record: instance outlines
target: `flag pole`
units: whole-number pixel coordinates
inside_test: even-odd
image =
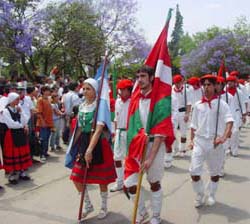
[[[101,80],[100,85],[98,91],[96,109],[94,115],[94,117],[91,129],[90,142],[92,138],[96,128],[97,119],[99,108],[100,100],[103,86],[104,76],[105,76],[105,72],[107,64],[107,57],[108,53],[106,50],[105,55],[104,62],[101,75]],[[82,218],[82,213],[84,197],[85,196],[86,184],[88,169],[86,164],[86,166],[84,172],[83,184],[83,188],[81,194],[79,210],[78,215],[78,223],[81,224],[83,223]],[[82,166],[83,168],[83,165]]]
[[[136,220],[137,214],[138,206],[140,195],[142,182],[143,178],[144,170],[141,169],[139,172],[138,182],[137,184],[135,200],[134,205],[133,215],[132,224],[136,224]],[[147,144],[148,141],[145,142],[143,153],[142,156],[140,163],[140,165],[141,163],[142,165],[145,160],[146,156],[146,152]]]
[[[135,199],[133,214],[132,224],[136,224],[136,220],[137,214],[138,206],[140,195],[142,182],[143,178],[144,170],[141,169],[139,172],[138,180],[137,185]],[[146,153],[147,149],[148,141],[146,141],[144,147],[143,154],[142,152],[142,157],[140,163],[140,165],[144,165],[143,164],[146,158]],[[168,14],[167,19],[165,24],[165,28],[168,27],[169,22],[171,18],[171,15],[173,10],[171,7],[168,12]],[[152,116],[147,122],[151,123]],[[147,132],[148,134],[150,130],[147,130],[146,134]],[[148,124],[147,126],[147,129],[149,128]],[[166,40],[167,42],[167,39]]]

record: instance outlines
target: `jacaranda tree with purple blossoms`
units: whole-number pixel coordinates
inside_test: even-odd
[[[0,39],[0,53],[2,57],[6,58],[10,62],[11,68],[14,68],[15,62],[18,64],[20,60],[24,71],[29,78],[32,78],[30,70],[32,70],[26,65],[27,57],[30,57],[32,54],[32,46],[33,36],[37,31],[37,29],[34,22],[36,18],[35,13],[35,9],[39,1],[37,0],[0,0],[0,28],[1,32]],[[30,67],[35,64],[29,63]]]
[[[199,76],[203,74],[208,73],[217,72],[219,68],[222,59],[225,59],[226,66],[229,71],[236,70],[240,71],[241,74],[249,73],[250,69],[250,64],[249,60],[250,54],[250,35],[246,33],[244,34],[238,34],[234,32],[229,32],[225,33],[220,33],[213,38],[209,40],[202,42],[198,47],[182,57],[181,64],[181,71],[184,76],[190,76],[194,75]]]

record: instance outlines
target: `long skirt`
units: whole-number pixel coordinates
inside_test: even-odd
[[[25,170],[31,166],[32,166],[32,161],[30,153],[30,149],[29,144],[23,145],[25,146],[16,147],[14,144],[12,135],[10,129],[8,129],[6,133],[4,141],[3,156],[4,164],[3,168],[4,168],[6,172]]]
[[[111,148],[108,142],[104,137],[102,140],[102,148],[103,158],[104,162],[102,164],[94,165],[90,166],[90,167],[87,172],[87,177],[86,184],[100,184],[107,185],[110,183],[115,182],[116,178],[117,178],[114,164],[113,155]],[[80,162],[75,162],[72,171],[70,178],[72,181],[76,182],[83,183],[84,175],[86,167],[86,166],[79,163]]]

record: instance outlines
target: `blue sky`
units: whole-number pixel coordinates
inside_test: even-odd
[[[242,16],[246,16],[250,24],[250,0],[138,0],[138,11],[137,15],[139,24],[137,25],[144,30],[145,36],[149,43],[154,43],[162,28],[165,22],[167,14],[169,8],[175,8],[176,4],[179,4],[180,11],[184,18],[183,23],[184,31],[191,34],[195,33],[199,31],[205,31],[209,27],[215,25],[221,27],[231,27],[236,23],[236,18]],[[174,24],[175,12],[174,10],[172,17],[170,28],[170,34]]]

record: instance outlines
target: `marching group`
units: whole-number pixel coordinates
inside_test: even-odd
[[[239,72],[233,71],[225,78],[209,74],[200,77],[192,77],[187,80],[181,75],[174,75],[171,98],[172,112],[171,118],[174,132],[175,140],[171,147],[165,144],[166,136],[159,133],[148,136],[145,159],[141,165],[137,158],[127,160],[127,133],[129,110],[131,106],[131,97],[134,84],[130,79],[120,79],[117,84],[118,96],[115,102],[115,112],[113,132],[111,136],[103,118],[96,115],[97,103],[98,82],[94,79],[88,78],[79,82],[68,82],[68,90],[62,87],[61,82],[45,83],[41,86],[34,85],[25,87],[21,84],[17,86],[5,84],[1,86],[0,112],[2,160],[0,157],[0,166],[7,172],[10,184],[17,184],[19,180],[30,180],[27,170],[32,164],[33,148],[29,146],[35,142],[31,140],[37,137],[40,142],[41,149],[39,150],[40,162],[45,163],[48,156],[49,145],[52,150],[61,150],[60,138],[63,134],[63,140],[69,144],[67,154],[71,153],[72,159],[70,166],[72,170],[70,178],[73,182],[78,192],[82,192],[84,180],[87,185],[84,197],[84,212],[81,216],[85,217],[94,210],[88,191],[88,184],[98,184],[100,188],[101,206],[98,218],[102,219],[107,216],[108,184],[115,183],[109,190],[113,192],[124,190],[130,199],[135,200],[137,188],[138,176],[141,169],[145,171],[151,191],[151,200],[152,216],[150,220],[151,224],[161,224],[162,192],[161,181],[164,174],[164,168],[172,167],[172,161],[176,156],[183,157],[188,150],[192,150],[191,157],[190,172],[193,189],[196,194],[194,206],[198,208],[206,203],[211,206],[215,204],[215,195],[220,177],[224,176],[225,154],[230,153],[233,157],[238,155],[240,129],[246,121],[249,108],[250,84],[247,80],[239,80]],[[138,106],[138,116],[142,125],[146,130],[154,78],[154,70],[144,65],[136,74],[136,78],[139,88],[138,102],[132,102]],[[149,217],[144,201],[144,190],[142,186],[140,193],[136,218],[136,223],[144,223]],[[207,163],[210,179],[206,187],[201,178],[204,162]],[[133,171],[134,167],[140,168]]]

